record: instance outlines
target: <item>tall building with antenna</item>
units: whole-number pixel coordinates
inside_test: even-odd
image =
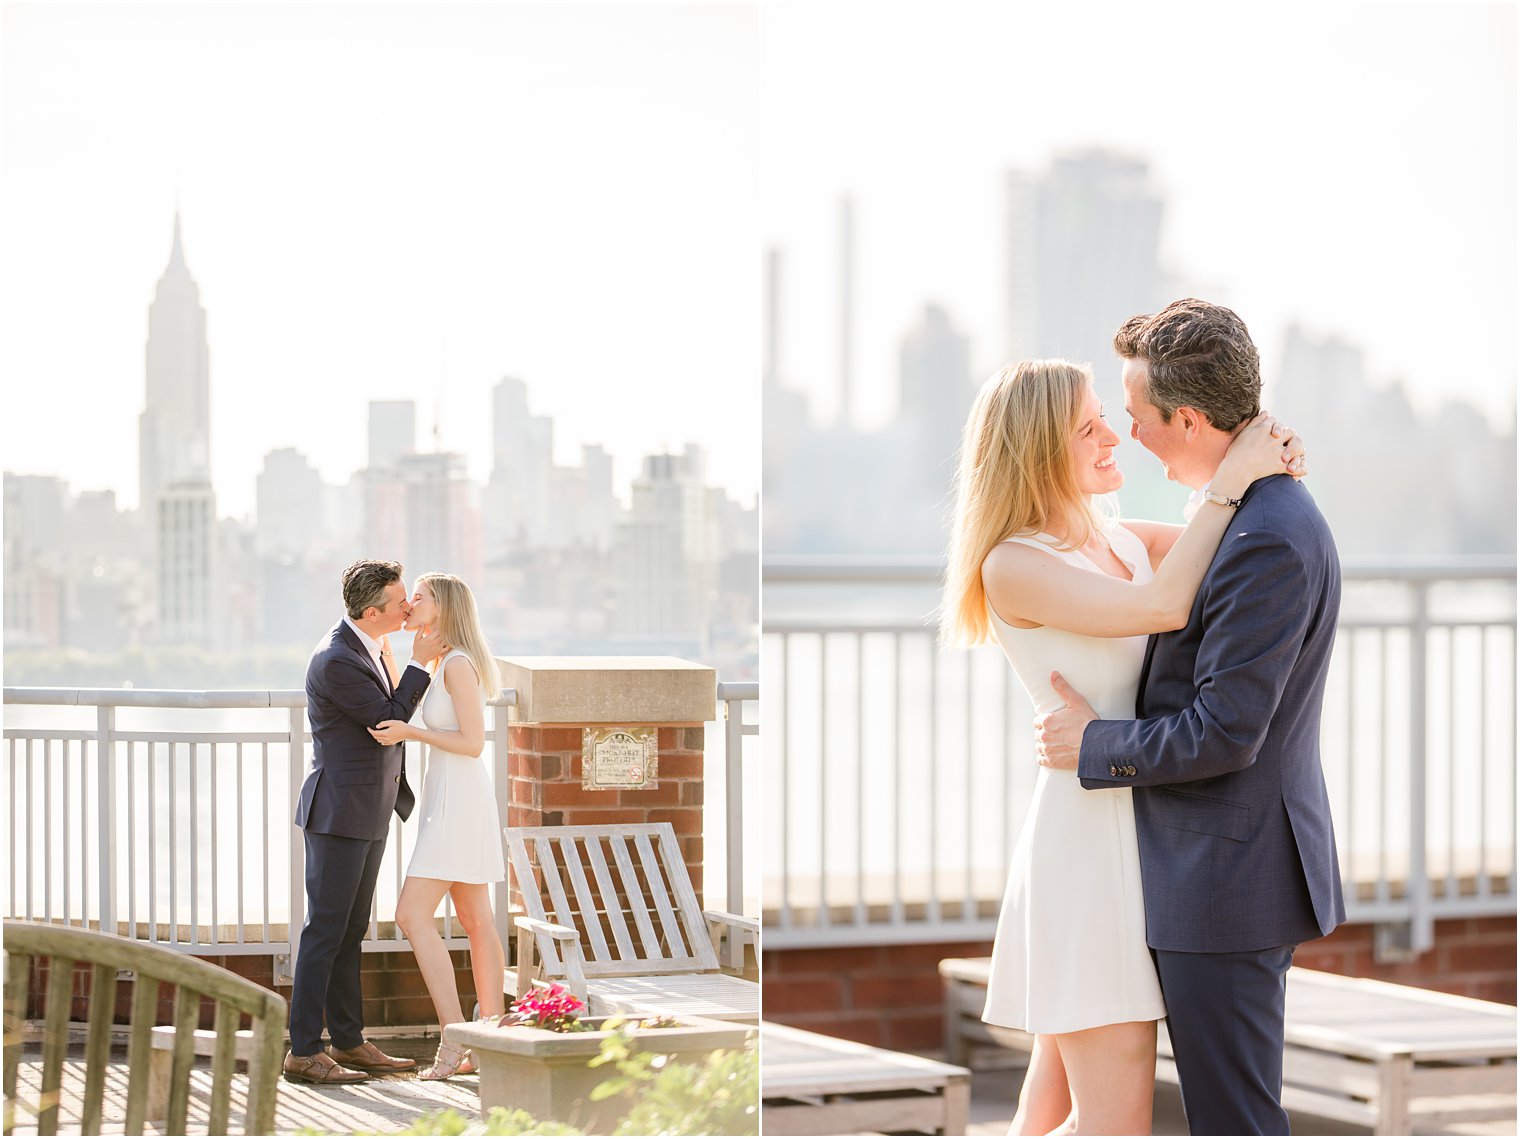
[[[139,507],[145,519],[156,518],[158,500],[167,488],[179,483],[210,483],[209,362],[205,310],[201,303],[198,285],[191,276],[184,257],[180,219],[176,211],[169,262],[159,280],[149,310],[149,329],[146,347],[146,380],[145,403],[139,418]]]
[[[209,357],[205,310],[185,260],[179,214],[176,210],[170,256],[149,309],[145,404],[139,420],[139,509],[154,536],[156,639],[164,643],[212,646],[219,637],[213,618],[218,600],[219,567],[215,499],[210,476]]]

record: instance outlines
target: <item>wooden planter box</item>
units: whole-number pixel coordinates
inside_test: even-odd
[[[492,1107],[521,1108],[540,1121],[553,1120],[570,1124],[590,1134],[607,1134],[632,1107],[632,1095],[614,1096],[596,1103],[589,1098],[593,1087],[619,1074],[614,1066],[587,1067],[613,1032],[600,1028],[609,1017],[582,1018],[593,1029],[571,1034],[518,1026],[498,1027],[474,1023],[444,1026],[443,1040],[472,1049],[480,1075],[481,1109],[487,1113]],[[682,1016],[682,1027],[634,1030],[641,1051],[671,1055],[673,1063],[699,1063],[715,1050],[740,1048],[755,1030],[752,1026]]]

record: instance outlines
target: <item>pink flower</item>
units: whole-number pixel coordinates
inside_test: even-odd
[[[557,1031],[573,1031],[579,1011],[585,1008],[584,1002],[580,1001],[561,984],[553,984],[547,989],[535,988],[517,999],[508,1014],[504,1015],[498,1023],[502,1025],[523,1025]]]

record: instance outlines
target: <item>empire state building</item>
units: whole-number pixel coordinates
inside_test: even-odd
[[[140,511],[153,533],[156,565],[157,640],[211,646],[216,636],[210,620],[217,575],[215,502],[210,480],[209,429],[209,375],[205,309],[200,304],[199,290],[185,263],[177,212],[169,262],[158,283],[150,309],[146,359],[146,400],[140,419]]]
[[[158,514],[157,506],[165,491],[176,484],[205,484],[210,482],[209,428],[209,371],[205,311],[200,302],[199,290],[186,265],[182,247],[179,217],[176,212],[170,260],[158,283],[149,312],[149,329],[146,350],[146,401],[140,417],[139,504],[143,517],[151,522]]]

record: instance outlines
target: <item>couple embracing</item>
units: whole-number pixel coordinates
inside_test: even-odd
[[[1115,337],[1132,435],[1195,493],[1185,527],[1105,517],[1102,498],[1123,484],[1112,455],[1116,443],[1085,369],[1056,359],[1010,365],[982,389],[967,425],[958,477],[957,514],[945,595],[946,636],[966,643],[996,639],[1034,702],[1041,773],[1016,847],[994,949],[984,1020],[1031,1031],[1036,1043],[1013,1123],[1014,1133],[1150,1133],[1158,1020],[1166,1016],[1189,1129],[1194,1134],[1287,1134],[1281,1096],[1286,976],[1296,945],[1329,933],[1345,917],[1329,805],[1318,750],[1320,711],[1339,607],[1340,567],[1329,529],[1302,485],[1303,448],[1290,431],[1260,412],[1260,360],[1243,322],[1227,308],[1184,299],[1123,324]]]
[[[364,1036],[360,977],[361,951],[392,812],[406,821],[416,803],[404,767],[404,740],[417,740],[430,746],[416,842],[396,907],[397,927],[410,940],[441,1025],[464,1021],[449,951],[435,927],[435,910],[446,893],[469,940],[473,973],[483,1015],[502,1013],[505,955],[492,918],[488,885],[506,877],[494,793],[483,761],[485,704],[499,689],[498,674],[468,586],[453,574],[431,573],[420,576],[409,599],[396,562],[363,560],[348,566],[341,581],[345,614],[313,652],[306,676],[307,712],[313,739],[312,767],[301,789],[295,821],[304,831],[307,914],[301,936],[290,1006],[290,1049],[283,1066],[286,1080],[325,1084],[357,1083],[373,1074],[411,1070],[416,1061],[388,1056]],[[421,1079],[440,1079],[473,1069],[466,1051],[445,1043]],[[408,667],[397,668],[388,638],[403,627],[415,631]],[[420,704],[423,727],[409,724]],[[332,1043],[322,1046],[324,1022]]]

